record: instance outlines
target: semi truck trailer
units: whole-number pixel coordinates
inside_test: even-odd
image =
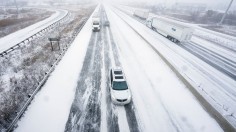
[[[150,18],[146,21],[146,25],[150,28],[157,32],[166,37],[172,41],[176,43],[181,43],[190,41],[193,33],[194,31],[194,29],[177,23],[172,21],[157,17],[152,17],[154,18]]]

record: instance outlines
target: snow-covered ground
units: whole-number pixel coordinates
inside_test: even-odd
[[[199,58],[206,62],[210,65],[223,73],[228,76],[235,80],[236,76],[236,65],[235,58],[236,54],[235,50],[227,46],[222,43],[218,44],[220,43],[210,40],[209,40],[203,37],[200,37],[196,35],[194,35],[191,40],[190,42],[179,45],[181,47],[185,49]],[[129,15],[145,25],[147,21],[143,20],[139,19],[139,18],[132,15],[132,13],[134,9],[129,9],[126,7],[122,7],[122,5],[119,9],[123,11]],[[175,20],[166,19],[169,21],[173,21]],[[178,23],[180,22],[176,21],[174,21]],[[220,36],[218,39],[221,39],[221,38]],[[226,38],[222,38],[222,39],[225,39]],[[179,23],[182,24],[184,23]]]
[[[156,15],[156,14],[151,13],[150,12],[149,17],[160,17],[169,21],[174,21],[172,22],[178,23],[182,25],[187,25],[185,26],[193,27],[195,30],[194,35],[215,43],[222,46],[223,47],[227,47],[225,48],[236,50],[236,45],[235,40],[236,42],[236,37],[225,34],[218,32],[207,29],[202,27],[197,24],[194,24],[181,21],[176,20],[169,18],[168,18],[161,16]],[[131,7],[125,6],[118,6],[130,14],[132,14],[133,13],[135,9],[140,9],[138,8]],[[227,30],[226,28],[225,30]]]
[[[158,131],[171,132],[175,131],[217,132],[223,131],[219,125],[202,106],[195,97],[184,84],[153,49],[148,45],[150,44],[166,58],[187,80],[191,82],[198,92],[199,92],[221,113],[227,115],[227,120],[233,121],[232,116],[228,116],[232,110],[236,110],[234,98],[234,81],[216,70],[189,53],[130,17],[110,6],[105,6],[108,19],[110,22],[110,27],[102,27],[100,32],[92,32],[91,26],[92,20],[89,19],[61,61],[52,73],[45,84],[38,93],[17,125],[16,132],[54,132],[67,131],[87,131],[91,130],[102,131],[143,131],[154,132]],[[130,88],[132,92],[132,102],[124,106],[117,106],[111,103],[109,90],[109,69],[115,66],[122,66],[124,70]],[[223,108],[228,107],[227,111]],[[103,15],[102,22],[104,21]]]
[[[231,125],[235,126],[235,113],[236,109],[235,102],[235,92],[234,88],[236,87],[235,81],[233,79],[226,76],[221,73],[207,64],[203,62],[194,56],[180,48],[179,46],[174,44],[162,36],[151,30],[142,24],[117,10],[116,12],[119,12],[119,15],[147,41],[152,45],[181,73],[195,88],[203,97],[207,99],[215,109],[222,114],[224,118],[228,120],[231,124]]]
[[[154,51],[150,48],[146,42],[125,23],[112,11],[108,7],[107,11],[108,17],[111,23],[111,28],[121,54],[123,67],[127,76],[128,81],[133,95],[133,101],[137,111],[136,112],[140,118],[139,123],[142,127],[143,131],[221,131],[221,128],[219,126],[207,113],[195,99],[182,83]],[[125,18],[127,21],[129,20]]]
[[[32,94],[39,83],[45,76],[45,72],[48,72],[52,64],[54,64],[60,54],[63,52],[64,48],[68,47],[74,39],[81,27],[84,22],[91,14],[95,7],[95,5],[91,6],[86,6],[82,8],[78,5],[77,10],[72,11],[63,21],[60,21],[60,25],[55,24],[51,29],[41,33],[36,36],[30,41],[24,44],[19,48],[7,54],[0,58],[0,105],[1,103],[0,112],[0,130],[7,129],[24,105],[29,98],[28,95]],[[60,34],[60,44],[61,50],[56,50],[58,49],[57,45],[54,45],[54,49],[57,49],[52,52],[50,44],[48,40],[48,36],[56,35]]]
[[[84,27],[74,41],[61,61],[50,76],[46,83],[41,89],[41,91],[37,94],[20,121],[18,123],[18,128],[14,131],[25,132],[43,132],[41,131],[48,132],[55,132],[64,131],[65,125],[70,111],[70,107],[74,98],[74,94],[76,89],[76,86],[80,71],[83,64],[83,60],[91,33],[90,27],[91,19],[89,19],[87,23],[84,26]]]
[[[220,47],[214,44],[212,43],[214,42],[210,42],[206,40],[198,38],[199,37],[193,36],[191,40],[191,41],[196,43],[204,47],[209,50],[216,52],[221,55],[227,58],[228,59],[229,59],[235,62],[236,61],[235,59],[236,57],[236,53],[233,51]]]
[[[65,10],[57,10],[56,13],[55,13],[50,17],[37,23],[27,27],[21,30],[17,31],[2,38],[0,38],[0,53],[19,43],[23,41],[29,37],[35,34],[45,28],[57,21],[61,19],[66,16],[68,12]]]

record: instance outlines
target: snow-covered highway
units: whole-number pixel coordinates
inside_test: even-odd
[[[235,80],[223,74],[219,71],[215,69],[208,64],[204,63],[201,59],[197,58],[177,45],[171,42],[162,36],[154,32],[153,32],[144,25],[135,20],[123,13],[118,10],[116,10],[121,18],[128,24],[143,38],[155,49],[168,60],[182,76],[191,83],[194,88],[193,89],[197,90],[200,95],[204,97],[210,104],[212,106],[219,112],[217,115],[224,119],[228,120],[231,125],[227,127],[234,126],[235,128],[235,118],[234,114],[236,110],[235,101],[235,91],[234,87],[236,87]]]
[[[216,120],[212,117],[213,113],[203,106],[191,89],[185,84],[167,63],[166,60],[192,84],[196,91],[211,104],[219,113],[223,113],[224,109],[220,106],[226,106],[231,110],[235,110],[234,81],[177,45],[174,44],[162,36],[151,30],[131,17],[112,7],[107,5],[100,5],[100,15],[102,23],[101,32],[93,32],[91,28],[92,19],[90,17],[75,40],[51,75],[48,80],[38,93],[17,125],[16,132],[33,132],[88,131],[100,131],[104,132],[117,131],[129,131],[136,132],[141,131],[154,132],[158,131],[165,132],[218,132],[223,131],[222,126],[223,123]],[[111,101],[110,90],[109,69],[116,66],[123,67],[132,95],[132,100],[130,104],[123,106],[114,105]],[[110,20],[110,27],[103,25],[104,20]],[[234,123],[232,117],[226,119]],[[167,59],[163,60],[163,56]],[[99,10],[99,5],[96,9]]]
[[[215,42],[212,42],[209,40],[205,38],[209,36],[212,37],[215,41],[215,39],[223,41],[225,39],[229,41],[234,41],[234,38],[236,41],[236,38],[218,33],[217,32],[209,31],[206,29],[201,28],[191,24],[181,22],[171,19],[162,17],[162,19],[166,19],[166,20],[185,25],[187,25],[194,28],[196,30],[195,31],[191,40],[192,41],[185,44],[180,44],[179,46],[185,49],[191,53],[204,61],[221,72],[235,80],[236,78],[236,64],[235,60],[236,56],[236,53],[233,47],[236,46],[234,42],[228,42],[225,45],[226,42],[219,42],[222,43],[221,45]],[[125,6],[119,6],[119,9],[138,21],[146,25],[146,21],[132,15],[134,9],[131,8],[131,9]],[[161,17],[159,16],[154,14],[150,14],[150,17]],[[232,43],[232,46],[228,46],[231,45],[231,44],[228,43]],[[217,37],[220,36],[220,38]]]

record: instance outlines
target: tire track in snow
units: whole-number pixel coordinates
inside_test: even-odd
[[[130,131],[133,132],[139,132],[139,129],[136,115],[134,109],[135,111],[135,108],[132,99],[131,102],[123,107],[125,107],[125,110],[126,114],[129,127]],[[121,63],[119,59],[118,49],[114,41],[112,33],[110,27],[109,29],[109,33],[111,45],[112,50],[116,66],[121,66]]]
[[[200,59],[207,63],[221,72],[228,76],[234,80],[235,80],[236,77],[235,72],[234,66],[229,64],[225,61],[226,60],[231,62],[234,63],[233,59],[232,61],[223,56],[219,56],[225,59],[224,61],[218,57],[214,57],[212,53],[205,51],[205,50],[207,50],[205,47],[201,47],[205,49],[203,50],[198,49],[199,52],[196,52],[197,50],[193,50],[194,48],[192,44],[191,43],[187,45],[181,45],[177,44],[177,45],[186,50]],[[119,8],[116,8],[120,11],[124,13],[132,18],[133,18],[139,22],[145,25],[145,21],[126,12]],[[232,51],[232,49],[230,49],[221,45],[218,44],[214,42],[212,43],[214,44],[227,49]],[[202,37],[194,35],[194,36],[204,40],[209,41]],[[198,53],[201,51],[201,52],[203,51],[203,53]],[[207,56],[211,56],[213,57],[205,57]],[[216,51],[214,54],[217,54]],[[196,44],[198,45],[197,42]],[[205,54],[207,55],[202,55]],[[211,42],[210,40],[209,42]],[[216,55],[218,56],[220,55]]]
[[[98,99],[100,88],[101,80],[101,61],[100,63],[101,57],[100,51],[101,49],[101,45],[99,46],[101,38],[100,34],[96,32],[92,34],[88,47],[84,61],[84,63],[81,71],[80,76],[76,90],[74,102],[73,102],[65,130],[66,132],[77,131],[99,131],[100,129],[100,121],[101,123],[100,117],[101,113],[100,108],[100,100]]]
[[[159,97],[160,97],[158,93],[153,89],[156,94],[157,95],[158,95],[157,97],[163,107],[162,107],[165,112],[167,115],[169,119],[171,124],[172,124],[173,128],[175,128],[176,132],[180,132],[181,131],[178,124],[174,119],[172,116],[172,114],[170,114],[168,110],[162,101]],[[154,86],[150,79],[147,75],[147,74],[144,75],[147,77],[144,77],[148,79],[147,80],[151,86],[153,88],[154,88]],[[127,44],[128,48],[126,49],[130,49],[130,53],[133,54],[135,54],[131,47],[128,45]],[[137,60],[135,61],[139,63],[139,58],[138,60],[135,56],[134,59]],[[141,65],[139,64],[136,65],[140,67],[141,70],[142,68],[142,70],[144,69],[139,66]],[[120,17],[115,11],[114,13],[119,17]],[[145,73],[144,71],[141,73]]]
[[[188,51],[189,52],[202,60],[216,69],[228,76],[234,80],[236,80],[236,71],[235,64],[231,64],[231,63],[235,63],[234,62],[228,59],[221,56],[215,52],[216,53],[212,52],[212,53],[204,47],[198,48],[200,47],[193,45],[196,43],[191,42],[187,45],[178,45],[182,48]]]
[[[101,30],[104,42],[104,58],[105,76],[105,92],[107,92],[102,94],[106,95],[105,99],[106,97],[107,112],[106,110],[107,118],[107,126],[108,132],[119,132],[118,118],[116,114],[115,113],[115,107],[112,103],[111,101],[111,97],[109,89],[109,71],[111,67],[111,61],[110,54],[111,50],[109,45],[108,43],[108,39],[110,39],[106,37],[107,32],[106,27],[102,26],[102,30]],[[103,23],[104,18],[103,18],[105,14],[103,14],[102,19]]]
[[[94,62],[92,69],[92,83],[92,91],[89,97],[87,106],[86,107],[84,113],[85,113],[83,117],[78,123],[79,131],[100,131],[101,117],[100,100],[101,82],[101,70],[102,62],[101,64],[102,57],[101,52],[102,48],[101,41],[101,35],[99,32],[99,36],[95,47],[95,54],[94,59],[95,57],[93,64]]]
[[[115,106],[112,104],[111,97],[109,89],[110,85],[109,87],[110,80],[109,82],[109,70],[111,67],[111,60],[109,56],[109,53],[111,49],[110,48],[107,42],[107,39],[105,42],[104,56],[105,66],[106,82],[106,90],[107,96],[106,96],[107,112],[107,117],[108,131],[111,132],[117,132],[119,131],[118,118],[116,114],[114,112]],[[103,32],[106,33],[106,30]]]

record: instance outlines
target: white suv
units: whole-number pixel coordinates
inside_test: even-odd
[[[131,93],[130,91],[127,83],[123,72],[121,68],[119,67],[115,68],[112,68],[110,71],[110,89],[112,102],[116,104],[123,105],[130,103],[131,99]]]

